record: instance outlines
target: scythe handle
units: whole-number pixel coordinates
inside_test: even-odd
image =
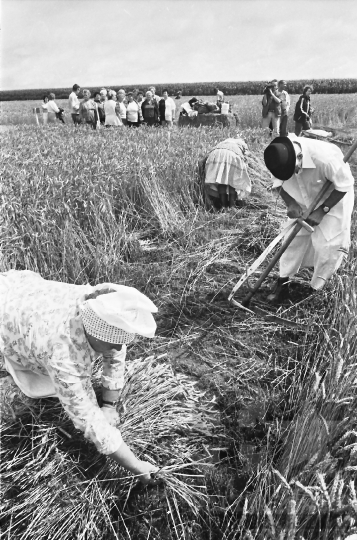
[[[343,162],[348,162],[350,158],[354,152],[357,148],[357,138],[356,140],[352,145],[345,155],[343,160],[345,161]]]
[[[307,223],[301,218],[298,218],[297,220],[297,224],[298,223],[309,232],[311,233],[314,232],[314,228]]]

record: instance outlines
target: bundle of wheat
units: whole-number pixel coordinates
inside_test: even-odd
[[[202,447],[223,433],[217,426],[217,413],[213,406],[188,377],[174,374],[170,364],[151,358],[132,361],[127,372],[123,398],[125,409],[120,428],[124,439],[141,458],[160,465],[159,485],[149,489],[141,489],[135,478],[101,455],[76,431],[56,399],[39,400],[15,421],[10,419],[2,426],[1,461],[2,465],[1,500],[2,529],[5,537],[15,539],[80,539],[139,538],[145,531],[166,530],[168,537],[182,537],[193,525],[197,526],[206,509],[207,498],[204,471],[213,464],[204,462]],[[94,386],[99,388],[100,368],[99,363],[94,370]]]

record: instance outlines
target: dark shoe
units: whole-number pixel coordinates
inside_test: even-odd
[[[268,295],[267,300],[272,303],[281,303],[286,300],[289,299],[289,289],[288,284],[289,278],[278,278],[277,282],[275,284],[271,294]]]

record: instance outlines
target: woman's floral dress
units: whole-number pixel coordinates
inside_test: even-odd
[[[108,455],[116,451],[122,442],[120,431],[108,423],[98,404],[91,380],[93,362],[99,355],[90,346],[86,338],[80,314],[80,306],[86,295],[103,286],[107,287],[111,284],[104,284],[94,287],[87,285],[74,285],[46,280],[34,272],[13,270],[0,274],[0,351],[4,357],[5,367],[24,394],[31,398],[50,397],[58,397],[66,412],[72,420],[76,428],[84,432],[84,436],[95,444],[100,453]],[[103,355],[102,385],[110,389],[119,389],[123,388],[126,348],[124,344],[120,352]]]

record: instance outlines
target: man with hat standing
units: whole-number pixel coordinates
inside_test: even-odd
[[[326,282],[339,267],[349,248],[351,216],[354,203],[354,180],[349,165],[344,162],[341,150],[333,144],[316,140],[298,137],[292,134],[287,137],[277,137],[266,149],[264,153],[265,164],[275,178],[273,188],[286,204],[289,221],[301,217],[328,180],[332,184],[325,197],[306,221],[314,228],[314,233],[309,233],[303,227],[280,258],[280,275],[273,291],[268,297],[269,301],[279,303],[289,297],[288,281],[303,267],[313,267],[314,271],[310,284],[313,290],[322,289]]]

